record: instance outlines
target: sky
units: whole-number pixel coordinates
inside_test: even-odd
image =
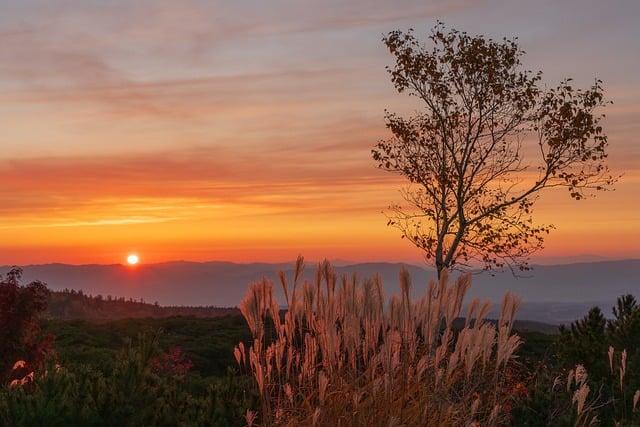
[[[415,107],[406,96],[395,93],[385,69],[392,59],[380,40],[389,30],[414,28],[424,38],[437,20],[470,33],[497,37],[519,37],[527,68],[542,69],[549,86],[568,76],[584,87],[599,77],[614,104],[607,108],[605,126],[610,142],[610,168],[623,175],[613,191],[576,203],[563,190],[544,194],[533,218],[556,226],[541,257],[560,260],[587,254],[610,258],[640,258],[640,153],[637,137],[640,125],[640,1],[483,1],[373,0],[277,1],[255,0],[214,1],[0,0],[0,264],[123,262],[129,252],[139,253],[142,263],[175,260],[288,261],[298,256],[359,261],[420,261],[422,255],[385,223],[384,207],[400,200],[401,178],[376,169],[369,150],[386,135],[383,110],[409,112]]]

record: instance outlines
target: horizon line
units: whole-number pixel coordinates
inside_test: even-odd
[[[153,262],[140,262],[139,264],[132,266],[125,263],[86,263],[52,262],[21,264],[4,263],[0,261],[0,267],[7,268],[17,267],[19,268],[58,265],[78,267],[94,266],[111,267],[115,266],[124,267],[131,269],[137,269],[147,266],[154,266],[170,264],[211,264],[216,263],[238,265],[253,265],[257,264],[274,265],[290,264],[295,265],[296,259],[285,261],[234,261],[219,259],[215,259],[200,261],[181,259]],[[428,270],[433,268],[432,266],[422,263],[407,261],[395,261],[387,260],[371,261],[333,260],[327,259],[333,266],[344,267],[367,264],[376,264],[409,265]],[[640,258],[631,257],[627,258],[612,258],[602,257],[603,259],[579,261],[558,262],[554,263],[535,261],[528,264],[531,266],[549,266],[604,263],[615,262],[636,261],[640,261]],[[305,265],[310,265],[317,264],[323,261],[313,260],[305,260]]]

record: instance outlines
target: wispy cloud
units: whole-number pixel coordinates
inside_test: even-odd
[[[24,227],[24,218],[41,218],[30,224],[46,221],[46,226],[70,226],[122,224],[142,222],[160,222],[188,218],[196,219],[204,213],[219,210],[237,215],[284,215],[327,212],[346,212],[362,209],[379,210],[382,205],[377,198],[363,198],[364,194],[375,193],[392,184],[388,177],[366,164],[349,160],[339,161],[319,158],[317,153],[289,153],[282,162],[284,152],[273,153],[269,151],[245,153],[226,150],[191,149],[179,151],[133,156],[120,156],[93,158],[26,159],[0,163],[0,181],[6,183],[0,191],[0,218],[11,226]],[[117,218],[103,218],[116,214]]]
[[[180,219],[178,218],[135,217],[130,217],[126,218],[106,219],[98,219],[91,221],[75,221],[52,223],[22,223],[0,226],[0,229],[39,228],[78,227],[90,227],[110,225],[150,224],[162,223]]]

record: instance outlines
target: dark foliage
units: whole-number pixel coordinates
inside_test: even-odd
[[[43,321],[43,329],[55,336],[55,348],[60,363],[66,366],[85,364],[89,364],[102,371],[107,372],[112,369],[115,358],[119,350],[129,341],[142,333],[158,330],[164,331],[158,338],[160,347],[167,350],[178,346],[194,367],[188,375],[205,377],[224,375],[228,367],[234,365],[233,350],[239,339],[249,343],[250,333],[241,315],[211,318],[179,317],[162,318],[128,319],[99,323],[80,320],[69,321],[53,319]]]
[[[71,369],[51,366],[26,387],[0,389],[0,424],[15,426],[174,426],[182,425],[207,426],[242,426],[246,410],[255,406],[256,394],[249,380],[230,371],[223,377],[211,381],[201,393],[192,393],[184,375],[175,375],[170,372],[158,372],[153,369],[153,360],[160,355],[158,335],[141,335],[135,344],[131,344],[120,351],[110,372],[106,373],[85,365],[76,366]]]
[[[47,316],[58,319],[79,319],[97,321],[104,321],[133,318],[185,316],[206,317],[216,317],[239,313],[236,308],[230,308],[210,306],[195,307],[183,306],[161,306],[156,303],[151,304],[142,300],[124,299],[126,298],[98,295],[94,296],[85,294],[81,291],[64,289],[66,290],[55,292],[51,292],[47,307]]]
[[[591,376],[602,378],[607,375],[609,370],[606,356],[609,344],[606,332],[607,321],[599,307],[593,307],[584,318],[573,323],[568,328],[563,325],[560,329],[560,336],[558,353],[561,360],[565,367],[570,368],[577,364],[581,364],[585,366]]]
[[[42,336],[39,325],[38,318],[46,308],[49,291],[44,283],[35,281],[24,286],[20,284],[22,270],[17,267],[8,272],[4,278],[0,275],[0,380],[6,380],[10,374],[13,366],[19,360],[26,361],[31,370],[37,369],[44,357],[50,349],[50,338]]]
[[[572,395],[566,392],[563,385],[556,386],[558,379],[565,379],[569,370],[580,364],[586,368],[591,392],[590,398],[591,405],[597,409],[597,414],[602,425],[612,425],[624,419],[623,425],[638,425],[640,418],[638,411],[633,411],[633,395],[640,387],[640,356],[638,348],[640,341],[640,308],[631,294],[619,297],[613,311],[613,319],[607,320],[599,307],[592,308],[584,318],[560,328],[560,333],[553,348],[553,358],[546,359],[532,374],[529,386],[529,396],[517,409],[515,414],[522,422],[518,425],[539,426],[574,425],[576,419],[572,412]],[[620,372],[623,366],[623,350],[626,354],[623,377]],[[608,353],[612,348],[612,356],[609,360]]]

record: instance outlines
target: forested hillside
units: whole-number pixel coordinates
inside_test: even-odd
[[[209,306],[160,306],[157,302],[152,304],[141,300],[126,299],[122,297],[117,297],[97,295],[97,296],[86,295],[81,291],[70,290],[50,292],[48,305],[45,316],[58,319],[80,319],[96,321],[101,321],[132,318],[162,318],[174,316],[215,317],[231,314],[239,314],[238,309]]]

